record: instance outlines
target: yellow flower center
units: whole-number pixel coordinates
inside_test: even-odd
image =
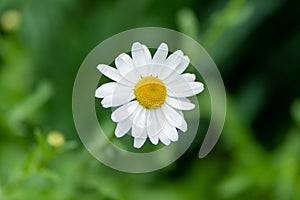
[[[151,76],[146,76],[148,77],[143,77],[136,85],[134,91],[135,96],[138,101],[143,107],[148,108],[156,108],[163,104],[166,98],[167,93],[166,92],[166,88],[163,82],[159,79],[155,77]]]

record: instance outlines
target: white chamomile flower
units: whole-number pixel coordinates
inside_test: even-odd
[[[120,54],[115,60],[116,69],[104,64],[100,64],[96,67],[101,73],[115,82],[105,83],[95,90],[95,97],[104,99],[100,102],[104,108],[113,107],[118,107],[111,113],[111,119],[117,123],[115,134],[118,138],[130,132],[134,139],[134,148],[141,148],[148,137],[155,146],[160,140],[163,144],[167,145],[178,140],[178,135],[177,128],[183,132],[187,132],[187,125],[182,110],[191,110],[196,107],[187,98],[195,95],[203,91],[203,84],[199,82],[195,82],[195,74],[183,73],[188,66],[190,61],[188,57],[184,55],[182,51],[178,50],[168,56],[168,47],[165,43],[161,43],[153,57],[147,47],[139,42],[135,42],[132,46],[131,51],[132,57],[124,53]]]

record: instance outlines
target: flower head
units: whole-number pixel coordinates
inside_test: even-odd
[[[8,32],[11,32],[16,31],[19,27],[21,19],[20,13],[16,10],[9,10],[5,12],[4,12],[0,19],[1,25],[4,30]]]
[[[192,110],[195,106],[187,97],[193,96],[203,91],[203,84],[199,82],[195,82],[195,74],[183,73],[188,66],[190,61],[188,57],[180,50],[178,50],[168,56],[168,45],[162,42],[152,58],[150,51],[145,45],[136,42],[132,45],[131,52],[131,58],[128,54],[122,53],[115,60],[116,69],[105,64],[100,64],[96,67],[101,73],[116,82],[106,83],[97,88],[94,95],[98,98],[103,98],[101,103],[104,108],[113,107],[118,107],[112,113],[111,118],[117,125],[115,131],[116,137],[121,137],[130,132],[134,139],[134,148],[141,148],[148,137],[155,146],[160,140],[163,144],[167,145],[178,140],[178,134],[177,129],[186,132],[187,126],[182,110]]]
[[[54,147],[59,147],[64,145],[65,144],[65,140],[64,136],[61,132],[57,131],[51,131],[47,136],[46,141],[47,139],[48,144]]]

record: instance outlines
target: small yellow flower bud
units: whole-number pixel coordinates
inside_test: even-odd
[[[16,10],[11,9],[13,10],[8,10],[3,13],[0,20],[1,24],[2,27],[4,31],[11,32],[15,31],[19,28],[20,24],[21,17],[19,12]]]
[[[64,136],[61,132],[57,131],[51,131],[47,136],[47,140],[48,144],[54,147],[59,147],[65,144],[65,140]]]

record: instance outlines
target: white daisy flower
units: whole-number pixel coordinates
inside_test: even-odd
[[[104,108],[117,107],[111,114],[111,119],[117,123],[115,131],[115,136],[119,138],[130,132],[134,139],[134,147],[138,148],[142,147],[148,137],[155,146],[160,140],[163,144],[167,145],[178,140],[178,135],[177,128],[183,132],[187,132],[187,125],[182,110],[191,110],[196,107],[187,98],[202,92],[204,88],[202,82],[195,82],[195,74],[183,73],[188,66],[190,61],[188,57],[180,50],[178,50],[168,56],[168,45],[162,42],[152,58],[148,47],[136,41],[132,46],[131,51],[132,57],[124,53],[120,54],[115,60],[116,68],[104,64],[100,64],[96,67],[101,73],[115,82],[105,83],[95,90],[95,97],[104,99],[100,102]]]

